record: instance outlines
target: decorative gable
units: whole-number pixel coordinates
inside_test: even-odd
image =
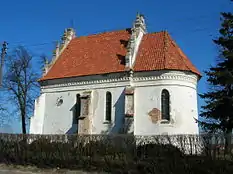
[[[126,69],[133,69],[133,68],[138,51],[139,46],[144,35],[145,33],[146,35],[146,29],[145,20],[143,16],[139,14],[138,13],[132,29],[132,33],[127,46],[127,53],[125,57],[126,67]]]
[[[62,45],[58,44],[52,61],[48,64],[46,72],[40,81],[55,79],[68,78],[81,76],[100,75],[123,72],[133,70],[134,72],[168,70],[188,71],[200,76],[201,76],[200,72],[195,67],[172,39],[168,33],[163,31],[155,33],[146,33],[146,28],[144,16],[138,14],[132,29],[128,29],[117,31],[107,32],[88,36],[78,37],[74,37],[75,33],[72,29],[66,30],[63,39]]]
[[[58,42],[57,42],[55,50],[53,52],[53,57],[51,62],[50,63],[46,61],[45,63],[44,70],[44,75],[43,73],[44,77],[50,69],[54,64],[64,50],[68,45],[73,38],[75,38],[75,32],[73,28],[67,28],[69,29],[65,29],[65,30],[62,37],[61,38],[61,44]]]

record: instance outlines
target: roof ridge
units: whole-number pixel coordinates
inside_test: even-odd
[[[83,38],[87,38],[101,35],[112,33],[113,34],[117,32],[121,32],[126,31],[130,32],[131,28],[125,28],[123,29],[117,30],[107,31],[94,33],[86,35],[82,35],[78,37],[75,37],[75,39]]]
[[[117,32],[121,32],[126,31],[131,32],[131,28],[126,28],[122,29],[109,31],[99,32],[85,35],[77,36],[73,39],[76,40],[74,39],[86,38],[93,37],[97,36],[111,33],[113,34]],[[157,34],[165,32],[167,32],[162,30],[160,31],[148,33],[144,34],[147,35],[153,34]]]

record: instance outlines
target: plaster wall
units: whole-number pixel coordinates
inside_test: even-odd
[[[198,134],[198,126],[194,118],[197,118],[198,114],[197,109],[197,98],[196,87],[193,83],[173,79],[165,80],[166,79],[155,82],[151,81],[145,86],[146,84],[135,83],[135,108],[134,131],[134,135],[141,135],[172,134]],[[171,121],[168,123],[164,123],[157,121],[158,117],[161,117],[161,94],[163,89],[168,90],[170,95],[170,113]],[[148,85],[151,84],[152,86]]]
[[[41,95],[37,100],[44,101],[35,105],[35,112],[33,118],[32,116],[30,133],[57,134],[70,134],[77,133],[78,125],[77,127],[78,122],[76,118],[75,111],[76,95],[81,94],[85,92],[91,92],[90,104],[89,109],[90,128],[89,132],[92,134],[109,133],[117,133],[123,124],[124,114],[124,87],[112,87],[107,84],[105,86],[98,89],[94,88],[89,88],[86,90],[75,88],[68,90],[64,87],[63,89],[60,88],[58,92],[51,91]],[[105,101],[107,91],[111,92],[112,96],[112,122],[106,122],[105,117],[105,107],[106,99]],[[59,107],[57,104],[61,98],[63,102]],[[46,94],[46,101],[44,98]]]
[[[74,113],[74,108],[76,101],[76,95],[86,92],[90,92],[90,99],[89,114],[90,124],[88,133],[93,134],[118,133],[124,124],[125,114],[125,96],[124,91],[126,86],[130,86],[134,88],[134,119],[132,128],[135,135],[177,134],[198,134],[198,126],[194,118],[197,118],[198,114],[197,109],[197,97],[196,88],[197,80],[195,75],[189,73],[170,71],[166,72],[159,72],[143,74],[142,73],[131,79],[120,81],[116,80],[106,81],[96,84],[92,81],[85,84],[70,85],[46,87],[42,88],[42,94],[35,103],[35,113],[31,120],[30,133],[49,134],[72,134],[78,132],[78,122]],[[168,123],[162,123],[158,116],[161,116],[161,93],[163,89],[168,89],[170,96],[170,111],[171,121]],[[105,119],[106,93],[108,90],[112,95],[112,123],[107,123]],[[57,103],[60,98],[64,101],[59,107]]]

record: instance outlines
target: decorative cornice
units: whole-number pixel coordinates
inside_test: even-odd
[[[80,81],[66,82],[65,83],[65,79],[63,83],[41,86],[41,89],[56,88],[62,87],[79,86],[94,85],[98,85],[102,84],[103,85],[112,83],[125,82],[129,82],[133,87],[135,83],[140,82],[145,82],[167,80],[175,80],[188,82],[194,84],[192,85],[196,85],[197,83],[197,78],[196,76],[179,73],[165,73],[163,74],[158,76],[154,76],[134,77],[127,77],[127,76],[119,78],[111,78],[105,79]]]
[[[78,82],[72,82],[59,84],[44,86],[41,87],[42,89],[51,88],[63,87],[72,86],[81,86],[86,85],[101,84],[111,83],[118,82],[122,82],[129,81],[129,77],[124,77],[122,78],[107,79],[99,80],[84,81]]]
[[[135,82],[148,81],[163,80],[179,80],[194,83],[192,84],[197,84],[197,78],[193,76],[191,76],[180,74],[164,74],[166,75],[156,76],[140,77],[134,77],[133,80]]]

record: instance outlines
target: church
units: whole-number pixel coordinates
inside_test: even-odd
[[[41,88],[41,95],[36,99],[34,113],[30,120],[30,134],[119,134],[152,135],[191,134],[199,134],[198,124],[194,119],[198,117],[197,96],[197,84],[201,77],[200,73],[166,31],[148,33],[147,30],[144,16],[138,13],[132,27],[133,28],[107,32],[85,36],[76,36],[73,28],[66,29],[60,41],[57,45],[54,51],[52,60],[45,63],[43,76],[39,81]]]

